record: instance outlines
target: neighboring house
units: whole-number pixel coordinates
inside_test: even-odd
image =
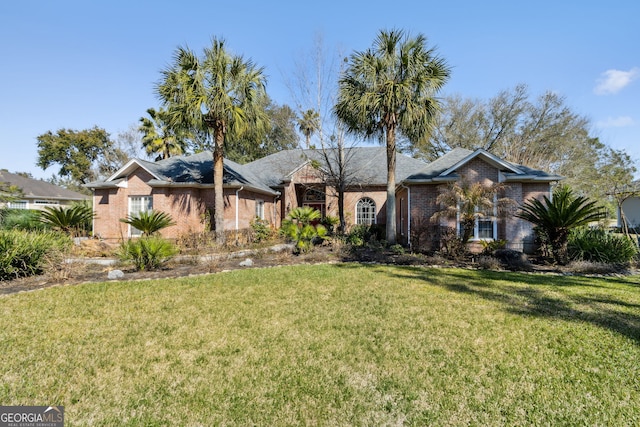
[[[624,200],[621,207],[621,212],[619,208],[617,213],[618,217],[618,227],[623,227],[623,218],[625,219],[629,228],[640,229],[640,181],[634,181],[629,189],[629,197]]]
[[[0,182],[15,186],[23,192],[18,199],[9,202],[5,204],[0,204],[0,207],[6,207],[14,209],[27,209],[42,210],[47,207],[52,207],[69,206],[75,202],[88,201],[91,197],[80,193],[65,189],[45,181],[28,178],[18,174],[10,173],[4,169],[0,171]]]
[[[106,239],[120,239],[136,235],[137,231],[118,220],[145,210],[160,210],[170,214],[177,224],[164,230],[162,235],[171,238],[207,230],[213,205],[212,153],[204,152],[191,156],[174,157],[156,162],[133,159],[106,180],[86,184],[94,193],[94,207],[96,214],[94,233]],[[285,150],[244,165],[225,160],[224,182],[225,230],[239,230],[249,228],[252,220],[259,216],[277,228],[292,209],[301,206],[310,206],[321,211],[323,215],[338,216],[338,202],[332,178],[337,167],[335,160],[326,161],[321,150]],[[469,179],[487,182],[504,182],[508,183],[507,196],[520,203],[527,199],[550,194],[550,184],[561,177],[502,161],[484,150],[473,151],[456,149],[436,161],[429,164],[398,153],[396,169],[397,223],[399,242],[411,244],[412,224],[431,216],[436,211],[435,200],[439,185],[465,176]],[[346,185],[344,208],[347,224],[386,224],[386,147],[358,147],[344,150],[345,168],[344,181]],[[513,248],[523,249],[533,239],[530,226],[522,220],[511,217],[503,221],[492,221],[490,227],[484,223],[477,239],[506,239]],[[455,222],[441,221],[440,225],[455,227]],[[337,152],[329,151],[328,159],[337,159]]]

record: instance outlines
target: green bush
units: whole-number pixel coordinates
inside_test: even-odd
[[[340,223],[340,218],[334,216],[328,215],[321,219],[321,224],[326,228],[329,235],[333,235],[336,231],[336,225],[337,227]]]
[[[91,206],[87,203],[77,203],[70,207],[46,207],[40,214],[40,221],[54,229],[62,231],[72,236],[87,236],[92,227],[92,221],[95,215]]]
[[[2,229],[10,230],[13,229],[18,229],[28,231],[41,231],[51,228],[40,221],[40,212],[35,210],[19,209],[6,209],[2,216]]]
[[[121,244],[118,255],[121,261],[128,262],[132,262],[137,270],[154,270],[159,268],[173,257],[178,251],[176,247],[170,242],[158,236],[146,236],[136,239],[129,239]]]
[[[32,232],[17,229],[13,230],[0,230],[0,280],[7,280],[41,274],[48,260],[55,258],[63,259],[62,255],[71,247],[71,240],[65,235],[55,232],[48,231],[44,232]]]
[[[154,234],[165,228],[176,224],[169,213],[164,212],[151,210],[153,211],[146,211],[140,212],[136,215],[130,215],[126,218],[119,219],[122,222],[128,224],[141,231],[143,236],[149,236]]]
[[[353,246],[362,246],[375,240],[379,240],[379,229],[374,225],[370,225],[360,224],[352,227],[350,231],[347,235],[347,243]]]
[[[268,221],[257,217],[250,223],[250,225],[253,231],[253,240],[258,243],[259,242],[268,241],[273,235],[273,231]]]
[[[321,223],[313,224],[321,219],[321,213],[317,210],[306,206],[293,209],[282,223],[280,233],[285,237],[295,243],[296,252],[307,252],[311,250],[314,244],[325,239],[327,234],[327,230]]]
[[[615,264],[625,264],[630,262],[638,253],[638,248],[633,240],[623,235],[611,233],[601,228],[584,228],[573,229],[569,237],[569,254],[571,259],[576,260],[589,261],[598,263]]]

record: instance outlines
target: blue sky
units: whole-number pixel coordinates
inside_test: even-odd
[[[58,168],[43,171],[37,167],[37,135],[63,128],[83,130],[98,125],[114,136],[136,124],[149,107],[159,107],[153,88],[177,46],[187,46],[199,53],[213,36],[225,38],[230,49],[264,67],[268,78],[267,91],[275,102],[293,104],[285,82],[293,77],[295,59],[312,50],[315,35],[322,34],[326,48],[347,53],[368,48],[379,30],[397,28],[426,35],[429,43],[452,67],[452,76],[441,94],[486,99],[520,83],[527,84],[533,97],[550,90],[564,96],[570,109],[591,119],[591,133],[613,148],[626,150],[640,164],[640,1],[626,0],[604,2],[548,0],[532,2],[498,1],[405,1],[401,2],[329,0],[315,2],[271,1],[121,1],[13,0],[0,2],[0,168],[31,172],[35,177],[49,178]]]

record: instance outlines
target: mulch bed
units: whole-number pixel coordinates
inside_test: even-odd
[[[164,268],[153,271],[137,271],[117,265],[103,265],[85,262],[77,262],[70,264],[62,271],[45,273],[41,275],[0,282],[0,295],[35,290],[55,286],[71,285],[80,283],[109,281],[107,275],[110,270],[120,269],[125,273],[123,278],[114,280],[136,280],[174,278],[216,273],[224,271],[251,268],[263,268],[287,265],[338,262],[354,262],[384,264],[471,268],[483,268],[478,263],[479,256],[470,256],[455,261],[437,256],[430,257],[422,255],[395,253],[378,249],[362,248],[355,251],[340,253],[334,252],[330,246],[321,246],[316,248],[311,253],[295,255],[289,251],[272,253],[274,252],[258,251],[250,255],[239,257],[235,254],[204,261],[199,257],[183,257],[178,261],[172,261]],[[558,274],[572,274],[568,271],[534,258],[523,271]],[[612,273],[616,275],[635,274],[635,271],[622,270]],[[247,258],[251,259],[251,266],[240,265]]]

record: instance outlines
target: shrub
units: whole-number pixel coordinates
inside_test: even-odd
[[[405,249],[402,245],[398,244],[395,244],[391,246],[390,245],[389,249],[391,253],[398,255],[402,255],[405,253]]]
[[[499,249],[505,249],[507,242],[506,240],[481,240],[480,242],[483,248],[481,253],[484,255],[491,255],[495,251]]]
[[[137,270],[152,270],[160,268],[163,264],[170,260],[177,252],[176,247],[170,242],[158,236],[147,236],[137,239],[130,239],[122,243],[118,255],[121,260],[127,262],[132,262]]]
[[[22,209],[5,209],[2,219],[2,228],[7,230],[14,229],[18,229],[26,231],[42,231],[48,229],[48,226],[40,221],[40,215],[39,211]]]
[[[79,203],[69,207],[46,207],[40,214],[40,221],[55,229],[66,233],[72,236],[76,236],[87,235],[92,226],[92,220],[95,215],[91,206],[87,203]]]
[[[41,274],[45,265],[50,265],[47,260],[56,259],[60,266],[63,261],[63,254],[68,251],[72,243],[68,236],[55,232],[31,232],[17,229],[15,230],[0,230],[0,280],[7,280]]]
[[[483,255],[478,258],[478,266],[480,269],[487,270],[498,270],[501,268],[501,264],[499,260],[491,256],[485,255]]]
[[[576,260],[589,261],[597,263],[618,264],[624,264],[628,263],[634,259],[638,253],[638,248],[633,240],[626,236],[612,233],[600,228],[583,228],[572,230],[569,237],[569,254],[571,259]]]
[[[531,223],[538,228],[538,234],[548,240],[555,261],[561,265],[567,264],[569,260],[568,240],[571,230],[604,218],[606,214],[605,210],[598,206],[596,201],[582,196],[575,196],[569,187],[561,185],[554,190],[552,199],[544,195],[542,200],[532,199],[523,204],[516,216]]]
[[[314,225],[313,223],[319,220],[321,215],[320,212],[310,207],[300,207],[292,210],[283,222],[280,230],[283,235],[295,243],[297,252],[307,252],[311,250],[314,243],[325,239],[327,234],[327,229],[321,224]]]
[[[327,229],[327,233],[330,235],[334,234],[336,230],[336,226],[340,224],[340,218],[338,217],[328,215],[323,218],[322,219],[320,223]]]
[[[176,224],[168,213],[159,211],[150,211],[143,211],[134,216],[129,215],[128,217],[120,220],[122,222],[128,224],[141,231],[143,236],[149,236],[165,228]]]
[[[257,217],[252,221],[251,221],[250,225],[253,231],[253,238],[254,242],[258,243],[260,242],[269,240],[273,236],[273,232],[268,221]]]
[[[527,271],[531,269],[531,265],[526,254],[522,252],[510,249],[502,248],[503,249],[498,249],[493,252],[493,257],[497,259],[501,264],[505,268],[509,270],[518,271]]]
[[[347,243],[353,246],[362,246],[369,243],[380,242],[384,241],[384,234],[386,231],[384,226],[374,224],[370,225],[360,224],[352,227],[350,231],[347,235]]]
[[[467,248],[465,244],[458,234],[456,229],[452,227],[447,227],[442,230],[440,242],[443,251],[447,256],[451,258],[456,259],[461,257],[467,253]]]

